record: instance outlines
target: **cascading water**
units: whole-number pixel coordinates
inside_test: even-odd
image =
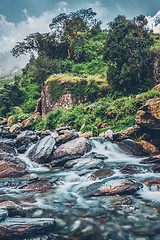
[[[114,240],[136,240],[141,238],[145,240],[158,240],[160,235],[156,227],[160,223],[160,219],[157,206],[160,201],[160,192],[157,186],[147,186],[141,181],[160,178],[160,174],[153,172],[149,165],[140,162],[146,158],[133,157],[122,152],[117,145],[107,141],[101,142],[92,139],[93,146],[92,151],[81,158],[75,159],[72,168],[54,168],[51,170],[31,161],[28,157],[28,153],[34,145],[24,154],[19,154],[20,159],[27,164],[29,172],[36,172],[40,180],[45,177],[50,184],[55,183],[55,188],[48,189],[48,191],[36,191],[36,189],[30,190],[24,187],[26,183],[26,177],[17,178],[16,183],[19,189],[13,189],[11,179],[5,190],[3,189],[4,194],[0,195],[0,201],[5,200],[9,197],[20,204],[25,208],[29,217],[47,218],[49,217],[54,218],[57,224],[56,232],[47,239],[71,239],[84,240],[88,239],[95,240],[105,240],[109,239]],[[121,187],[124,183],[127,192],[125,195],[117,194],[106,195],[103,193],[100,197],[95,191],[103,191],[107,189],[114,191],[117,185]],[[112,173],[104,178],[98,178],[94,179],[92,176],[96,171],[101,169],[101,165]],[[136,171],[132,173],[122,171],[129,165]],[[127,189],[133,186],[139,184],[137,189],[132,193]],[[153,228],[153,220],[155,225]],[[9,183],[11,187],[8,187]]]
[[[45,172],[49,171],[49,169],[45,167],[44,167],[40,164],[37,163],[30,160],[28,156],[29,152],[32,150],[35,145],[36,144],[32,144],[24,154],[19,154],[19,158],[27,165],[27,169],[31,172]]]

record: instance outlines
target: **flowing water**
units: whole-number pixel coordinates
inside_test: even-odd
[[[44,192],[32,191],[22,188],[16,188],[11,186],[17,184],[18,187],[20,182],[25,182],[28,178],[28,174],[21,178],[11,179],[7,179],[6,187],[1,187],[1,191],[0,200],[11,200],[16,202],[26,209],[27,217],[42,218],[47,217],[54,218],[56,222],[56,228],[52,233],[45,235],[43,239],[60,239],[81,240],[85,239],[92,240],[126,240],[160,240],[160,191],[157,185],[147,186],[141,180],[160,179],[160,173],[154,173],[150,165],[140,163],[145,158],[140,158],[127,155],[120,150],[117,145],[107,141],[103,142],[92,140],[93,145],[92,154],[100,154],[105,156],[103,160],[107,167],[113,171],[113,174],[105,179],[99,179],[93,180],[90,175],[98,169],[87,168],[83,166],[87,166],[86,162],[89,157],[88,153],[82,158],[70,169],[61,168],[49,169],[33,162],[27,157],[28,152],[18,155],[27,165],[30,173],[35,173],[41,178],[46,178],[51,182],[56,183],[56,188]],[[120,196],[116,194],[112,196],[98,196],[86,197],[84,193],[88,189],[96,184],[99,189],[106,187],[114,187],[125,179],[133,182],[140,183],[140,188],[134,193]],[[129,163],[141,171],[132,174],[122,173],[121,169]],[[41,237],[29,239],[42,239]]]

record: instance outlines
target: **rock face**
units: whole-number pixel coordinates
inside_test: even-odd
[[[152,130],[160,130],[160,99],[158,98],[156,99],[149,99],[140,109],[137,113],[136,118],[136,123],[141,127],[146,128]]]
[[[86,153],[90,151],[92,147],[91,143],[88,139],[81,137],[83,138],[77,138],[73,140],[61,145],[53,152],[52,157],[53,162],[56,166],[60,165],[62,166],[67,161],[75,158],[78,157],[82,156]]]
[[[27,237],[34,236],[37,234],[44,234],[52,230],[53,232],[53,228],[55,224],[55,222],[53,219],[33,218],[13,218],[4,222],[0,223],[0,239],[4,240],[11,239],[23,239]]]
[[[50,159],[50,157],[55,147],[55,143],[56,143],[54,138],[51,136],[49,135],[40,140],[40,142],[39,142],[35,145],[31,151],[28,156],[30,157],[32,161],[34,161],[38,163],[44,163],[49,161]]]
[[[53,107],[54,107],[54,103],[50,94],[50,89],[48,84],[46,83],[42,90],[41,95],[41,104],[42,118],[45,118],[47,114],[51,111],[52,111]]]

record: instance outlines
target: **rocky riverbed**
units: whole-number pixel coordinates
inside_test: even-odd
[[[108,239],[115,240],[160,240],[160,234],[160,155],[156,154],[153,156],[144,156],[139,146],[129,139],[125,140],[120,143],[107,141],[104,137],[90,138],[86,138],[71,130],[67,127],[62,127],[53,131],[45,131],[37,132],[28,130],[22,131],[18,126],[14,133],[10,133],[10,129],[4,121],[1,126],[0,139],[0,239],[18,239],[61,240],[65,239],[76,240],[104,240]]]

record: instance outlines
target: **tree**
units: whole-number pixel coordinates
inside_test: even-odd
[[[52,23],[49,26],[55,35],[59,42],[63,41],[67,41],[68,43],[68,58],[70,58],[70,48],[73,41],[78,35],[79,30],[81,32],[86,30],[92,27],[96,24],[98,23],[100,26],[101,22],[100,21],[98,22],[95,18],[96,14],[97,13],[93,12],[92,8],[88,8],[90,9],[81,9],[75,12],[71,12],[71,13],[67,15],[64,13],[60,14],[56,17],[52,19]]]
[[[132,92],[136,89],[138,85],[144,84],[147,79],[150,75],[151,71],[151,63],[152,55],[150,49],[152,43],[152,39],[149,32],[145,28],[147,21],[144,16],[140,16],[132,20],[127,20],[125,16],[118,16],[114,21],[109,24],[109,28],[106,40],[104,52],[104,60],[109,61],[110,59],[110,65],[107,74],[107,78],[109,83],[115,88],[120,90]]]
[[[55,35],[50,33],[46,33],[42,34],[38,32],[36,33],[34,33],[27,35],[23,42],[17,42],[16,46],[11,50],[11,52],[14,57],[18,57],[23,54],[31,53],[32,54],[35,52],[39,53],[41,52],[45,52],[47,56],[52,57],[55,55],[56,50],[56,46]]]

